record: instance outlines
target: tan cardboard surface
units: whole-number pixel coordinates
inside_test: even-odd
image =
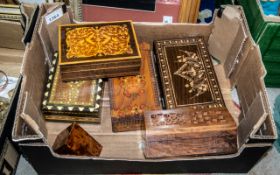
[[[44,47],[43,47],[45,54],[46,58],[50,60],[51,61],[52,56],[56,50],[57,52],[58,50],[58,37],[54,37],[50,38],[50,36],[57,36],[58,34],[58,25],[63,24],[69,24],[70,22],[70,20],[68,12],[64,14],[63,15],[60,19],[53,22],[48,25],[47,26],[46,21],[45,19],[46,15],[50,14],[51,12],[44,14],[41,18],[41,20],[39,26],[38,33],[40,37],[41,42]],[[63,7],[59,6],[58,6],[55,10]]]
[[[20,23],[19,22],[15,22],[0,20],[0,36],[1,40],[0,44],[0,48],[6,48],[22,50],[24,49],[24,46],[22,42],[21,41],[24,32]]]
[[[18,77],[20,74],[21,67],[23,59],[24,50],[24,46],[21,40],[23,36],[23,30],[20,23],[16,22],[4,21],[0,20],[0,70],[2,70],[9,76]]]
[[[21,74],[20,73],[23,57],[24,51],[22,50],[8,49],[4,48],[0,48],[0,70],[2,70],[9,76],[17,77]]]

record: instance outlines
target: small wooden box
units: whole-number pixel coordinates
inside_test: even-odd
[[[60,68],[57,64],[58,61],[56,52],[54,55],[44,94],[42,105],[42,110],[45,115],[45,119],[49,120],[60,121],[85,122],[89,122],[100,123],[100,113],[102,106],[102,100],[104,88],[104,83],[102,79],[90,80],[73,81],[69,82],[63,82],[61,79]]]
[[[155,74],[153,59],[151,56],[151,48],[150,44],[146,43],[141,43],[140,48],[142,56],[142,63],[140,71],[140,75],[116,78],[109,79],[110,87],[111,108],[111,112],[112,128],[114,132],[137,130],[143,129],[144,124],[143,119],[145,110],[157,110],[161,109],[159,98],[158,88],[156,79]]]
[[[203,37],[199,36],[195,37],[188,37],[180,39],[176,39],[155,41],[154,44],[157,61],[158,71],[162,88],[162,95],[165,99],[164,108],[171,109],[181,107],[193,106],[195,105],[200,108],[223,107],[225,106],[222,95],[213,65],[206,45]]]
[[[59,65],[61,68],[61,74],[64,81],[78,80],[102,78],[109,78],[114,77],[135,75],[139,74],[141,62],[141,56],[136,36],[133,25],[131,21],[123,21],[119,22],[94,23],[84,24],[71,24],[59,26]]]
[[[214,155],[218,155],[229,154],[237,152],[237,127],[235,122],[226,108],[215,108],[199,110],[192,107],[187,107],[170,110],[157,111],[145,112],[145,125],[146,129],[144,137],[145,141],[144,153],[146,158],[157,158],[181,156],[191,156]]]
[[[77,124],[73,123],[58,135],[53,146],[53,150],[57,153],[60,154],[75,155],[84,156],[99,156],[101,152],[102,148],[102,145],[100,144],[92,137],[82,128]]]

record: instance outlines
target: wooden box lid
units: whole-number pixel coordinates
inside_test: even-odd
[[[115,78],[109,79],[110,89],[111,114],[113,129],[114,132],[133,130],[139,130],[143,124],[144,111],[149,110],[156,110],[161,109],[157,84],[153,62],[153,58],[151,56],[151,48],[150,44],[144,42],[140,44],[140,48],[142,56],[142,64],[140,70],[140,75]]]
[[[69,65],[73,65],[85,63],[96,63],[113,62],[123,60],[129,60],[140,59],[141,57],[137,40],[135,32],[133,25],[131,21],[122,21],[118,22],[107,22],[79,24],[75,24],[59,25],[59,66]]]
[[[207,47],[202,36],[197,36],[195,37],[188,37],[180,39],[162,40],[154,42],[157,59],[163,92],[167,109],[171,109],[179,107],[195,106],[202,107],[223,107],[225,106],[219,85]]]
[[[170,110],[147,112],[145,115],[145,121],[146,131],[144,137],[145,141],[144,154],[146,158],[155,158],[183,156],[213,155],[229,154],[237,152],[237,127],[232,117],[226,108],[196,109],[191,107]]]
[[[235,122],[230,114],[226,108],[198,109],[193,107],[184,107],[186,108],[181,108],[169,110],[162,110],[145,112],[145,127],[146,129],[145,134],[145,138],[146,142],[160,141],[167,140],[174,140],[179,138],[184,139],[192,139],[211,136],[211,131],[220,131],[221,133],[225,131],[236,131],[237,127]]]
[[[102,79],[65,82],[62,81],[60,72],[60,68],[57,64],[57,54],[55,54],[50,70],[42,104],[42,111],[46,114],[50,114],[44,117],[49,120],[75,121],[86,122],[93,122],[100,123],[100,119],[99,114],[101,110],[101,107],[104,88],[104,83]]]

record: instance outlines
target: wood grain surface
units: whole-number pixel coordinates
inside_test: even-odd
[[[154,45],[157,61],[160,76],[160,80],[165,100],[166,108],[170,109],[180,107],[195,105],[198,107],[221,107],[225,106],[216,76],[214,68],[205,43],[203,37],[190,37],[182,39],[178,39],[155,41]]]
[[[201,5],[201,0],[181,0],[180,6],[179,17],[178,21],[181,23],[196,23],[198,18],[200,3]]]
[[[151,49],[149,43],[141,43],[140,46],[142,57],[142,63],[140,71],[140,75],[127,77],[115,78],[109,80],[110,86],[111,107],[112,125],[113,131],[117,132],[124,131],[133,130],[137,130],[143,128],[143,115],[146,110],[155,110],[161,108],[158,95],[157,84],[154,74],[151,55]]]
[[[177,156],[187,156],[210,155],[228,154],[237,152],[237,126],[232,117],[226,108],[197,109],[192,107],[186,107],[178,109],[153,111],[145,113],[145,146],[144,153],[147,158],[157,158]]]
[[[60,65],[72,65],[84,63],[103,62],[102,60],[109,61],[128,59],[134,59],[141,56],[140,55],[136,35],[135,36],[133,25],[130,21],[122,21],[118,22],[91,23],[85,24],[75,24],[61,25],[60,28],[60,55]],[[122,45],[118,46],[116,41],[122,42],[124,38],[126,40],[129,42]],[[125,44],[129,44],[127,46],[132,49],[130,53],[120,49],[126,49]],[[66,57],[72,50],[73,56]],[[73,30],[82,30],[76,32]],[[89,47],[87,49],[83,48],[87,46]],[[92,50],[92,53],[87,51]]]
[[[42,111],[46,114],[45,118],[50,120],[75,121],[96,122],[100,122],[99,114],[101,107],[101,99],[103,95],[104,87],[103,80],[99,79],[95,80],[87,80],[81,81],[63,82],[61,79],[60,68],[57,63],[57,57],[54,55],[53,64],[50,69],[50,73],[46,84],[46,88],[44,94],[43,104]]]
[[[104,68],[114,67],[117,68],[117,67],[126,65],[127,66],[141,66],[141,59],[137,59],[139,58],[131,60],[128,62],[127,60],[115,61],[111,61],[100,63],[87,63],[79,64],[79,67],[78,67],[74,65],[66,65],[62,67],[61,68],[62,72],[65,73],[76,73],[78,72],[87,70],[88,71],[92,70],[96,70]]]
[[[56,153],[61,154],[68,155],[89,156],[99,156],[101,152],[103,146],[99,143],[82,128],[78,124],[74,123],[73,123],[58,135],[53,146],[53,149]]]
[[[61,68],[62,77],[63,81],[83,80],[87,79],[106,78],[112,78],[122,76],[131,76],[139,73],[141,62],[141,56],[133,25],[130,21],[121,21],[119,22],[96,23],[84,24],[75,24],[63,25],[59,27],[59,64]]]
[[[84,70],[73,72],[61,72],[61,76],[63,81],[67,81],[84,80],[92,80],[100,78],[112,78],[126,76],[138,75],[139,74],[140,64],[130,65],[127,66],[125,63],[124,65],[120,65],[117,67],[112,67],[100,68],[88,70]]]

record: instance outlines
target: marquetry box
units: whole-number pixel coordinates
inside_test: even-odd
[[[42,110],[45,115],[44,116],[46,120],[59,121],[86,122],[101,123],[100,114],[102,106],[102,100],[104,89],[104,83],[102,79],[73,81],[67,82],[62,81],[60,72],[60,68],[58,65],[57,53],[55,53],[53,57],[52,64],[46,85],[45,89],[44,96],[42,103]]]
[[[163,96],[165,101],[164,108],[171,109],[181,107],[195,106],[201,108],[224,107],[225,105],[213,65],[206,45],[202,36],[198,36],[194,37],[187,37],[179,39],[173,39],[154,41],[154,49],[156,60],[156,64],[159,76],[158,76],[161,87],[161,96]]]
[[[144,153],[146,158],[158,158],[182,156],[191,156],[214,155],[230,154],[237,152],[237,126],[232,117],[226,108],[219,108],[203,109],[203,110],[191,107],[187,107],[171,110],[163,110],[147,112],[145,114],[145,128],[144,141],[145,139]]]
[[[131,21],[122,21],[120,22],[115,22],[80,24],[68,24],[59,26],[59,65],[61,69],[61,74],[63,81],[79,80],[86,79],[106,78],[124,76],[135,75],[139,74],[141,62],[141,56],[136,35]]]
[[[159,101],[158,83],[155,76],[155,72],[153,58],[151,52],[152,45],[144,42],[139,44],[142,57],[142,64],[140,70],[140,75],[115,78],[109,79],[110,91],[110,106],[111,112],[112,128],[114,132],[128,131],[139,130],[143,129],[144,125],[143,119],[145,111],[153,110],[157,110],[161,109],[160,99]]]

